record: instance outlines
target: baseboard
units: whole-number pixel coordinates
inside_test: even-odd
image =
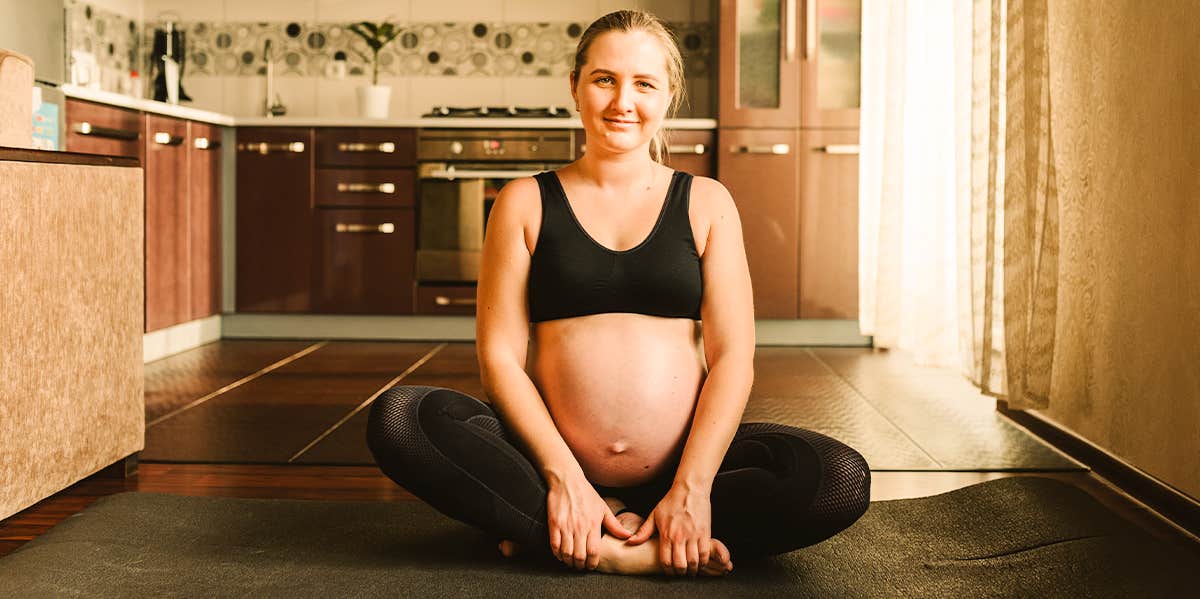
[[[192,321],[144,334],[143,339],[143,358],[146,363],[179,353],[220,339],[222,335],[222,315],[216,315]]]
[[[1193,536],[1200,537],[1200,502],[1115,456],[1103,448],[1080,436],[1061,425],[1035,412],[1008,408],[1005,401],[997,400],[997,411],[1065,453],[1088,466],[1098,475],[1106,479],[1128,494]]]
[[[463,316],[354,316],[332,315],[225,314],[221,322],[221,336],[227,338],[353,339],[431,341],[475,341],[475,318]],[[857,320],[760,320],[755,322],[757,345],[812,346],[841,346],[870,347],[872,337],[860,335]]]

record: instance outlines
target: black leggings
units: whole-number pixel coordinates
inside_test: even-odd
[[[446,515],[502,538],[549,549],[547,518],[547,486],[529,459],[518,449],[489,405],[456,391],[437,387],[397,386],[380,395],[370,409],[367,443],[382,471],[394,481]],[[869,504],[870,470],[861,454],[832,438],[800,428],[770,423],[745,423],[739,426],[711,488],[712,537],[725,543],[734,557],[775,555],[820,542],[851,525],[865,512]],[[639,515],[646,516],[670,487],[675,470],[669,467],[665,477],[636,487],[614,488],[596,487],[602,496],[617,496]]]

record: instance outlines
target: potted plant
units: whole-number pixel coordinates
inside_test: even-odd
[[[402,31],[391,22],[384,21],[380,23],[361,22],[350,25],[349,30],[364,40],[371,51],[370,57],[354,48],[354,51],[371,66],[371,84],[361,86],[357,89],[361,116],[366,118],[385,119],[388,115],[391,87],[378,85],[379,52],[395,39]]]

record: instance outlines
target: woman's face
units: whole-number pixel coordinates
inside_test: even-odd
[[[671,100],[667,70],[667,59],[659,39],[643,31],[625,32],[612,31],[599,35],[592,42],[587,52],[586,63],[580,69],[577,81],[572,81],[572,94],[578,105],[581,119],[587,134],[587,146],[612,152],[628,152],[647,145],[662,125]]]

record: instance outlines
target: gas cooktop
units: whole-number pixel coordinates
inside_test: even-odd
[[[459,107],[437,106],[428,113],[421,116],[429,118],[570,118],[570,112],[564,107],[529,107],[507,106],[496,107],[492,106],[468,107]]]

